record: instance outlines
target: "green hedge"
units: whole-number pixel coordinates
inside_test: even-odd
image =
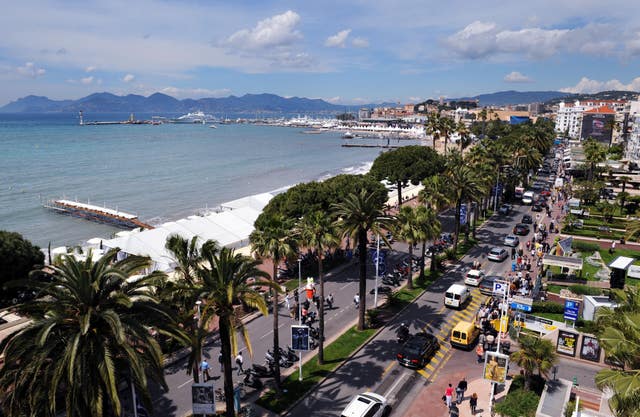
[[[508,417],[534,417],[535,415],[542,391],[545,385],[545,380],[537,375],[533,375],[531,379],[531,391],[524,391],[524,379],[522,375],[516,375],[513,380],[510,387],[509,392],[503,399],[495,404],[494,409],[496,414]]]
[[[585,295],[601,295],[603,292],[601,288],[591,287],[586,285],[576,284],[577,285],[572,285],[568,287],[569,290],[576,294]]]
[[[593,252],[598,251],[600,248],[599,244],[596,243],[577,240],[574,239],[572,243],[572,248],[577,251],[582,252],[589,252],[587,251]]]
[[[549,313],[564,314],[564,305],[559,303],[549,301],[545,301],[541,302],[537,301],[533,303],[532,310],[534,314],[538,312],[543,313]]]

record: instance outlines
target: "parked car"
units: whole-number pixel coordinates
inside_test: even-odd
[[[524,224],[531,224],[533,223],[533,219],[531,215],[526,214],[522,216],[521,223]]]
[[[476,269],[472,269],[467,272],[467,273],[465,277],[464,283],[468,285],[474,286],[478,286],[482,281],[484,277],[484,271]]]
[[[501,262],[503,261],[509,256],[507,250],[503,248],[495,247],[490,250],[490,251],[487,258],[492,261]]]
[[[529,234],[530,230],[529,226],[526,224],[517,224],[513,229],[513,234],[516,235],[525,236]]]
[[[516,247],[518,246],[520,242],[518,237],[514,235],[506,235],[504,239],[504,244],[505,246]]]
[[[400,365],[411,368],[416,368],[418,369],[424,367],[439,348],[439,344],[437,339],[433,334],[422,332],[411,336],[402,347],[400,351],[396,356]]]
[[[378,394],[370,392],[364,392],[366,393],[359,394],[354,397],[341,414],[341,417],[381,417],[388,413],[388,402],[386,398]]]
[[[523,195],[522,199],[522,203],[526,205],[529,205],[533,203],[534,193],[535,195],[534,191],[526,191]]]
[[[492,276],[486,276],[483,280],[478,287],[480,292],[485,295],[491,295],[493,294],[494,282],[504,280],[504,278],[500,276],[496,276],[494,275]]]
[[[511,209],[511,205],[507,204],[502,204],[499,209],[499,214],[507,215],[510,213]]]

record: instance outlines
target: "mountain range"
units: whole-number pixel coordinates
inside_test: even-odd
[[[132,94],[120,96],[105,92],[92,94],[77,100],[52,100],[46,97],[30,95],[16,100],[0,108],[1,113],[46,113],[83,111],[89,113],[139,112],[164,114],[169,113],[183,113],[197,111],[221,114],[227,113],[256,115],[262,113],[270,114],[293,113],[325,113],[336,114],[362,107],[381,107],[396,106],[398,103],[382,103],[351,106],[333,104],[320,99],[293,97],[287,98],[272,94],[247,94],[240,97],[232,96],[222,98],[178,99],[158,92],[147,97]],[[552,91],[526,92],[504,91],[464,98],[479,100],[479,106],[517,104],[526,104],[534,102],[542,102],[567,96],[571,94]]]

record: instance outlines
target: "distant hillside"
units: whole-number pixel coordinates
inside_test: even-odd
[[[261,113],[290,113],[294,112],[309,113],[338,113],[346,111],[349,107],[342,105],[335,105],[319,99],[312,99],[295,97],[287,98],[272,94],[249,94],[239,97],[189,99],[179,100],[164,94],[156,93],[148,97],[132,94],[124,96],[119,96],[106,92],[93,94],[77,100],[51,100],[46,97],[30,96],[19,99],[0,108],[0,112],[10,113],[76,112],[81,110],[92,113],[137,112],[154,113],[175,113],[201,111],[208,113],[232,113],[237,114],[244,113],[253,115]]]
[[[639,92],[611,90],[613,91],[604,91],[596,93],[586,94],[572,94],[564,98],[564,101],[575,101],[610,100],[637,100]],[[556,98],[548,101],[546,104],[556,104],[563,100],[563,98]]]
[[[466,99],[478,99],[480,106],[499,106],[521,104],[527,104],[539,102],[546,102],[552,99],[565,97],[572,94],[555,91],[540,91],[520,92],[511,90],[509,91],[504,91],[479,95]]]

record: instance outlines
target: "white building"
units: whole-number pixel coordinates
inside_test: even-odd
[[[567,104],[563,102],[559,103],[555,125],[555,131],[559,134],[563,134],[567,133],[569,138],[576,139],[580,138],[582,123],[582,118],[583,112],[588,108],[577,101],[572,104]]]
[[[632,129],[628,136],[627,144],[625,152],[625,158],[631,162],[640,163],[640,101],[630,101],[629,116],[629,127]]]

